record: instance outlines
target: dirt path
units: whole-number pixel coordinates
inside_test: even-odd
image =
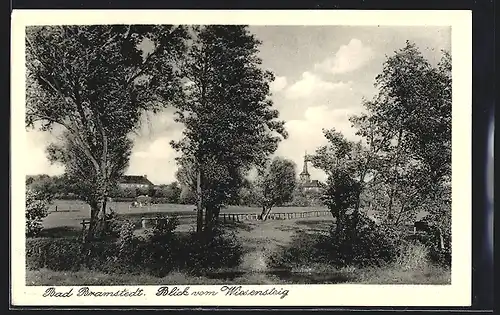
[[[267,221],[265,222],[253,222],[248,225],[248,229],[240,230],[238,234],[238,237],[245,248],[245,252],[240,267],[242,271],[255,272],[264,272],[268,270],[267,262],[267,257],[284,245],[288,244],[291,240],[295,232],[293,227],[294,223],[290,221]]]

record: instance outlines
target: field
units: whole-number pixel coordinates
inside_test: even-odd
[[[46,229],[60,228],[64,227],[73,228],[81,228],[81,223],[83,219],[88,219],[90,215],[89,206],[80,201],[55,200],[49,211],[49,215],[45,218],[43,224]],[[130,202],[110,202],[108,208],[125,217],[138,221],[142,217],[150,217],[158,215],[195,215],[195,206],[191,205],[175,204],[157,204],[147,207],[130,207]],[[255,207],[233,206],[229,206],[221,210],[221,214],[226,213],[238,213],[253,214],[260,213],[261,209]],[[326,210],[326,208],[314,207],[275,207],[272,212],[278,213],[302,212],[320,210]]]

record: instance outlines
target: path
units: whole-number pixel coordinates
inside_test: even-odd
[[[269,255],[278,250],[280,246],[284,246],[290,242],[295,231],[293,227],[295,219],[290,221],[266,221],[252,222],[248,224],[249,229],[242,230],[241,229],[237,235],[241,242],[245,247],[246,252],[243,257],[240,267],[242,271],[255,272],[264,272],[268,270],[266,262]]]

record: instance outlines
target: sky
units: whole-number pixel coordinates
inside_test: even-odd
[[[432,63],[437,63],[441,57],[441,49],[451,51],[451,29],[447,27],[399,27],[309,26],[250,26],[249,30],[261,41],[260,54],[263,68],[273,71],[275,78],[271,85],[272,97],[275,108],[279,110],[281,119],[286,121],[285,127],[290,137],[281,142],[275,155],[289,158],[297,164],[297,172],[301,171],[305,152],[312,153],[320,146],[326,144],[322,129],[335,128],[340,131],[349,139],[355,140],[356,136],[348,120],[349,116],[362,113],[362,98],[370,99],[377,93],[373,85],[376,75],[381,72],[383,63],[387,57],[405,46],[405,41],[409,40],[415,43],[425,57]],[[174,159],[177,155],[168,142],[181,138],[183,126],[173,121],[173,109],[167,109],[163,112],[155,115],[145,115],[141,129],[134,136],[134,146],[127,175],[146,175],[155,184],[169,183],[175,180],[176,164]],[[56,139],[51,133],[36,131],[27,131],[26,175],[40,174],[59,175],[65,170],[59,166],[50,164],[45,155],[45,146]],[[308,166],[312,179],[324,180],[325,176],[323,172]]]

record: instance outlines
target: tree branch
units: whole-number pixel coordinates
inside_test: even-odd
[[[147,64],[151,59],[153,57],[158,53],[158,49],[155,49],[153,52],[148,55],[144,61],[138,68],[138,69],[137,73],[131,76],[126,82],[127,85],[131,84],[132,82],[144,72],[144,69]]]

